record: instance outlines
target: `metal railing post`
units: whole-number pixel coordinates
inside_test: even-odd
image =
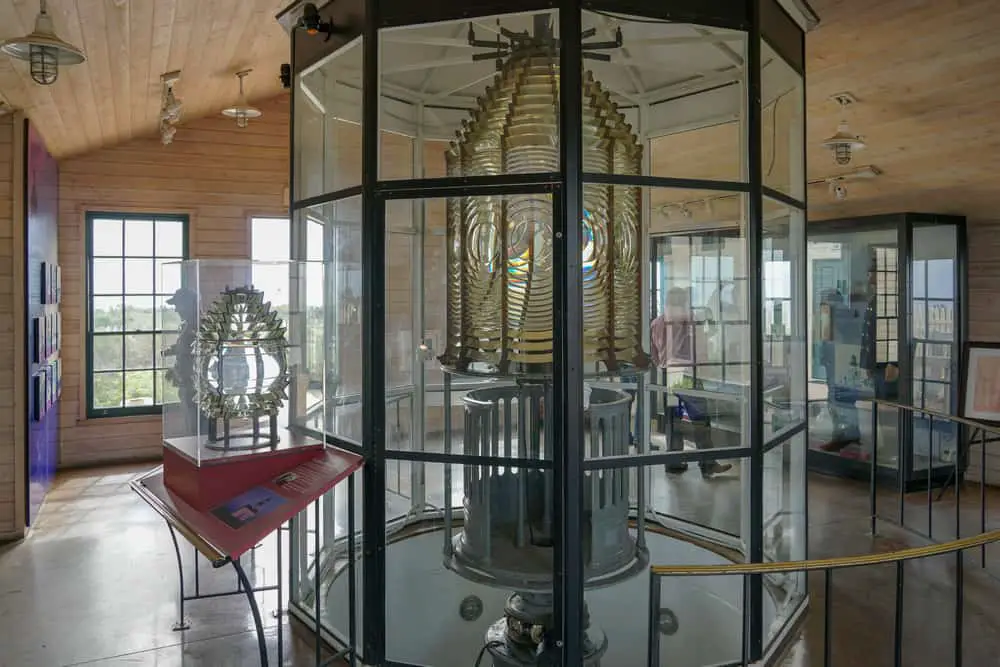
[[[647,663],[648,667],[659,667],[660,663],[659,657],[660,651],[659,638],[660,636],[659,625],[661,583],[658,575],[651,572],[650,577],[649,603],[648,650]]]
[[[832,598],[832,576],[833,570],[828,568],[824,572],[824,615],[823,648],[824,656],[823,667],[832,667],[832,649],[831,626]]]
[[[873,402],[872,419],[872,453],[870,459],[871,463],[869,492],[870,494],[870,531],[872,536],[877,535],[877,473],[879,406],[877,402]]]
[[[963,550],[959,549],[956,553],[956,571],[955,578],[956,588],[955,611],[954,662],[955,667],[962,667],[963,639],[964,601],[964,557]]]
[[[904,561],[901,560],[896,562],[896,579],[895,602],[894,631],[894,667],[902,667],[903,619],[904,576]]]
[[[933,510],[932,477],[933,448],[934,442],[934,418],[932,414],[928,414],[929,425],[927,465],[927,522],[928,536],[933,542]]]

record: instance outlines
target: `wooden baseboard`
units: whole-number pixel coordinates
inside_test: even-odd
[[[0,533],[0,545],[16,542],[22,540],[27,536],[27,529],[21,529],[16,531],[5,533]]]

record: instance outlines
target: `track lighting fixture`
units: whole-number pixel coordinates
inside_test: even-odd
[[[162,89],[161,93],[160,126],[161,142],[165,145],[169,145],[176,134],[176,125],[180,120],[183,103],[175,96],[174,88],[180,77],[180,70],[165,73],[160,76]]]

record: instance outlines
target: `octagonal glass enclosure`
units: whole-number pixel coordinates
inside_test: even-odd
[[[358,665],[513,666],[536,664],[695,667],[770,662],[793,631],[808,602],[804,577],[660,579],[650,565],[780,561],[805,558],[806,336],[803,34],[817,19],[800,0],[697,1],[409,3],[337,0],[319,8],[319,30],[293,27],[292,258],[321,258],[327,265],[325,421],[301,426],[303,433],[364,454],[365,467],[293,521],[292,613],[321,627]],[[280,19],[294,27],[302,10],[293,5]]]

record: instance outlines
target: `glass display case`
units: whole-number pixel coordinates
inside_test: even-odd
[[[322,434],[329,443],[365,455],[365,467],[293,521],[290,611],[363,664],[517,667],[550,658],[551,664],[696,667],[768,661],[795,630],[808,602],[806,580],[798,574],[743,583],[738,577],[659,580],[649,566],[805,559],[807,339],[804,137],[804,33],[817,20],[800,0],[705,4],[691,1],[443,3],[420,6],[385,0],[377,3],[330,3],[307,15],[294,7],[281,17],[293,39],[292,257],[327,264],[324,346],[327,356]],[[667,301],[681,310],[686,366],[663,351]]]
[[[227,475],[241,477],[249,468],[238,471],[229,465],[245,464],[259,457],[314,455],[316,449],[325,447],[324,430],[326,406],[324,324],[326,271],[323,262],[255,262],[236,260],[192,260],[163,263],[160,281],[173,293],[165,299],[158,316],[179,323],[176,332],[164,334],[158,344],[166,371],[163,377],[165,401],[162,413],[167,484],[198,498],[208,490],[188,487],[199,481],[195,469],[226,464]]]
[[[965,335],[965,219],[953,216],[907,213],[809,223],[807,276],[811,317],[809,337],[809,462],[812,469],[868,479],[873,455],[879,476],[910,488],[943,483],[952,471],[962,437],[959,425],[922,415],[911,416],[885,404],[876,411],[871,398],[956,415],[959,397],[958,369]]]

